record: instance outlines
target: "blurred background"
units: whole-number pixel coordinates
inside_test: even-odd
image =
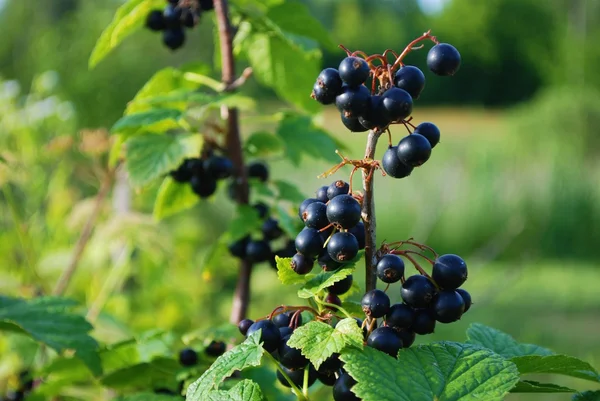
[[[600,0],[305,0],[338,44],[375,54],[389,47],[398,51],[427,29],[460,49],[463,66],[453,78],[436,77],[425,69],[426,50],[411,53],[405,62],[422,67],[428,83],[412,114],[416,122],[431,121],[441,128],[442,140],[429,161],[404,180],[376,177],[378,239],[392,241],[412,237],[435,248],[439,253],[456,253],[466,258],[470,272],[466,287],[475,299],[472,311],[456,324],[438,326],[435,334],[419,340],[464,340],[467,326],[476,321],[502,329],[523,342],[534,342],[562,353],[578,356],[600,368],[600,184],[600,73]],[[30,296],[41,281],[50,289],[73,255],[75,243],[94,206],[110,144],[106,130],[121,116],[126,104],[156,70],[200,59],[211,64],[214,48],[211,22],[206,18],[180,52],[170,53],[150,31],[138,32],[91,72],[86,63],[97,37],[110,20],[120,1],[49,0],[39,1],[0,0],[0,205],[0,294]],[[110,343],[154,327],[184,332],[228,320],[237,262],[225,254],[216,268],[205,269],[203,265],[210,243],[225,227],[232,210],[223,187],[215,198],[157,224],[151,217],[157,186],[135,192],[118,182],[118,190],[109,193],[68,295],[100,310],[95,336]],[[346,168],[329,179],[317,180],[316,176],[338,162],[333,154],[330,163],[306,160],[299,170],[283,160],[270,160],[272,176],[295,182],[307,197],[334,179],[348,179]],[[251,317],[266,315],[277,305],[299,301],[279,284],[270,265],[254,267]],[[326,107],[318,122],[348,146],[347,157],[362,158],[366,135],[347,132],[333,107]],[[251,81],[242,89],[274,113],[284,107],[271,92]],[[12,340],[0,337],[0,367],[0,376],[18,361]],[[268,127],[249,114],[242,118],[243,135]],[[337,67],[344,53],[324,52],[323,66]],[[568,395],[550,396],[512,396],[508,399],[567,400]],[[393,129],[394,142],[406,135],[401,126]],[[116,283],[111,293],[102,288],[108,277]],[[126,266],[121,276],[110,275],[117,264]],[[582,388],[590,384],[564,380],[560,383]],[[383,139],[377,153],[380,157],[386,148]]]

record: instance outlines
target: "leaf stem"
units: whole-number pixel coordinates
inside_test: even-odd
[[[282,375],[290,385],[292,392],[297,396],[299,401],[309,401],[302,391],[295,385],[291,379],[287,374],[281,367],[276,359],[269,353],[265,351],[264,355],[266,355],[271,362],[275,365],[277,369]]]
[[[316,297],[315,298],[316,302],[321,305],[326,307],[333,308],[338,310],[342,313],[348,318],[353,318],[353,316],[347,312],[344,308],[335,304],[328,303],[323,301]]]

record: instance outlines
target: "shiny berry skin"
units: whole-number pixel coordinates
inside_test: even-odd
[[[350,275],[343,279],[334,283],[334,284],[327,288],[327,292],[338,295],[342,295],[349,291],[352,286],[353,281],[353,277],[354,276]]]
[[[368,108],[371,96],[369,90],[364,86],[363,85],[356,87],[344,86],[341,93],[336,98],[336,106],[338,109],[344,116],[349,118],[358,117],[364,114]]]
[[[331,104],[335,102],[336,95],[340,95],[343,83],[337,70],[333,68],[325,68],[319,75],[313,89],[314,98],[322,104]]]
[[[391,327],[395,329],[407,329],[411,327],[414,321],[415,315],[414,309],[409,306],[405,304],[393,304],[390,308],[385,318],[386,324]]]
[[[343,265],[343,263],[335,261],[330,257],[328,253],[326,247],[321,254],[319,256],[317,262],[321,268],[325,271],[332,271],[336,270]]]
[[[344,372],[338,377],[333,387],[333,397],[335,401],[362,401],[351,390],[356,383],[356,382],[348,373]]]
[[[261,231],[265,240],[275,240],[283,235],[283,231],[279,225],[277,220],[273,218],[269,218],[264,221],[262,226]]]
[[[338,180],[330,184],[330,185],[327,190],[327,196],[329,200],[331,200],[337,196],[340,195],[347,195],[349,192],[349,184],[346,182],[342,180]]]
[[[283,327],[280,327],[279,329],[281,338],[283,338],[293,333],[293,329],[287,326]]]
[[[249,319],[242,319],[238,324],[238,328],[241,334],[245,336],[246,336],[248,329],[255,323],[253,320]]]
[[[380,318],[384,316],[389,312],[390,306],[390,299],[386,293],[378,289],[374,289],[366,293],[363,297],[361,301],[362,310],[364,311],[366,315],[375,318]]]
[[[192,190],[201,198],[206,198],[214,194],[217,188],[217,183],[215,179],[205,174],[196,174],[191,178],[190,183]]]
[[[293,348],[287,345],[287,343],[291,336],[287,336],[281,340],[278,348],[279,362],[285,367],[289,369],[297,369],[305,367],[309,362],[306,357],[302,355],[300,349]]]
[[[327,105],[334,104],[337,93],[330,92],[328,91],[317,83],[314,83],[313,89],[311,93],[311,97],[323,105]]]
[[[341,307],[342,306],[342,302],[338,295],[331,293],[327,293],[323,301],[326,303],[334,305]],[[327,307],[327,308],[332,310],[336,310],[336,308],[331,307]]]
[[[359,245],[359,250],[361,250],[365,248],[366,244],[366,232],[364,224],[361,220],[359,223],[347,231],[352,234],[356,237]]]
[[[327,194],[328,186],[321,186],[315,193],[315,198],[321,202],[326,203],[330,200],[329,199],[327,196]]]
[[[339,195],[332,199],[331,199],[327,205],[326,213],[328,220],[336,226],[346,229],[349,229],[357,225],[361,220],[361,207],[358,201],[350,195]]]
[[[425,86],[425,77],[422,71],[418,67],[407,65],[405,65],[396,72],[394,79],[394,85],[399,88],[403,89],[409,93],[413,100],[418,99]]]
[[[259,161],[255,161],[248,164],[247,169],[247,173],[249,178],[256,178],[262,182],[266,182],[269,177],[269,171],[267,165],[264,163]]]
[[[225,157],[217,156],[212,156],[204,161],[204,169],[206,173],[216,179],[224,179],[230,177],[232,173],[233,169],[233,165],[230,159]]]
[[[457,49],[452,45],[445,43],[439,43],[430,49],[427,56],[427,66],[434,74],[442,76],[453,76],[458,70],[461,63],[461,56]]]
[[[292,258],[291,262],[291,266],[294,271],[298,274],[303,275],[308,274],[312,270],[314,265],[314,261],[312,258],[308,257],[301,253],[296,253]]]
[[[343,59],[340,64],[338,68],[339,75],[342,80],[350,86],[357,86],[363,84],[367,79],[369,77],[370,71],[369,67],[366,61],[363,59],[356,57],[349,56]]]
[[[247,332],[247,336],[249,336],[260,329],[261,331],[260,339],[259,341],[263,343],[263,348],[269,352],[275,351],[278,347],[281,340],[279,328],[273,324],[272,320],[261,320],[251,325]]]
[[[183,10],[181,8],[171,4],[170,4],[165,7],[163,14],[165,23],[167,29],[176,29],[181,28],[182,23],[181,19],[182,19]]]
[[[355,117],[351,118],[349,117],[345,117],[342,112],[341,116],[342,124],[352,132],[364,132],[368,131],[368,128],[365,128],[361,123],[359,119]]]
[[[433,333],[435,329],[436,323],[435,317],[434,317],[432,312],[428,309],[420,309],[415,311],[415,318],[411,330],[415,332],[416,334],[425,335]]]
[[[340,359],[339,360],[340,355],[339,353],[335,353],[323,361],[319,368],[318,372],[336,372],[342,367],[342,363]]]
[[[381,257],[378,262],[376,266],[377,274],[378,278],[385,283],[394,283],[399,281],[404,275],[405,268],[404,261],[397,255],[390,254],[386,254]]]
[[[464,260],[459,256],[452,254],[440,255],[437,259],[436,259],[432,269],[432,277],[436,284],[443,289],[456,289],[462,285],[467,280],[468,274],[467,266]]]
[[[291,370],[283,366],[282,368],[288,376],[293,383],[297,386],[301,388],[303,387],[305,369],[299,369]],[[310,387],[316,381],[317,377],[316,371],[310,363],[309,368],[308,386]],[[277,371],[277,377],[280,383],[285,386],[290,388],[290,385],[278,369]]]
[[[200,159],[194,158],[185,159],[178,168],[170,173],[171,177],[176,181],[182,183],[189,182],[197,170],[202,170],[202,164]]]
[[[329,220],[327,218],[327,207],[325,203],[319,202],[313,202],[307,206],[303,213],[302,218],[306,227],[314,228],[319,230],[330,224]]]
[[[394,87],[392,87],[385,92],[382,96],[382,100],[383,106],[387,113],[387,114],[391,121],[398,121],[403,120],[409,116],[412,112],[413,101],[409,93],[402,89]]]
[[[179,363],[183,366],[188,367],[196,365],[198,362],[198,355],[195,350],[194,350],[190,348],[185,348],[179,352]]]
[[[440,131],[438,127],[434,124],[429,122],[424,122],[415,127],[414,133],[418,133],[428,139],[432,149],[439,143],[440,139]]]
[[[182,28],[171,28],[163,31],[163,42],[168,48],[172,50],[176,50],[183,46],[185,42],[185,34]]]
[[[401,293],[401,297],[405,303],[414,308],[424,308],[428,307],[437,292],[435,286],[427,277],[418,274],[408,277],[402,286]]]
[[[246,259],[253,263],[259,263],[263,262],[268,261],[272,254],[271,248],[268,242],[264,240],[250,240],[246,247]]]
[[[389,118],[388,113],[383,104],[383,98],[380,96],[372,96],[366,111],[363,116],[359,116],[358,120],[362,126],[368,129],[378,128],[382,129],[387,126],[388,126],[391,121],[390,116]]]
[[[470,294],[465,290],[460,288],[455,291],[462,297],[465,304],[465,306],[463,314],[467,312],[470,308],[472,303],[472,299]]]
[[[327,251],[329,255],[334,261],[341,262],[348,262],[355,258],[359,250],[358,247],[358,242],[354,236],[347,232],[337,232],[332,235],[327,244]]]
[[[398,157],[398,146],[392,146],[387,149],[383,156],[382,161],[382,165],[383,169],[388,176],[399,179],[409,176],[412,172],[413,168],[403,163]]]
[[[411,167],[416,167],[425,163],[431,157],[431,146],[428,140],[422,135],[413,133],[403,138],[399,143],[397,147],[397,155],[400,161]]]
[[[317,379],[323,384],[330,387],[334,385],[337,379],[335,373],[335,372],[324,371],[318,370],[317,373]]]
[[[293,316],[295,312],[293,311],[289,311],[291,312],[286,312],[273,316],[272,321],[278,328],[284,327],[289,325]],[[301,313],[300,315],[299,313],[296,321],[298,326],[302,325],[302,320]]]
[[[211,341],[211,342],[205,349],[205,353],[210,356],[214,357],[218,357],[222,355],[225,351],[226,349],[226,345],[224,342],[220,341]]]
[[[387,354],[395,358],[397,357],[399,351],[403,346],[402,340],[393,328],[384,326],[385,327],[380,327],[372,331],[367,340],[367,346],[369,346]]]
[[[416,334],[415,332],[411,330],[404,329],[397,332],[403,344],[403,348],[409,348],[414,342],[416,338]]]
[[[432,308],[436,320],[441,323],[451,323],[459,320],[464,312],[465,304],[462,296],[453,290],[443,290],[437,294],[432,303]]]
[[[148,15],[146,21],[146,27],[153,31],[160,31],[166,28],[166,24],[162,10],[152,10]]]
[[[300,204],[299,209],[298,215],[304,222],[303,215],[306,209],[310,204],[314,202],[318,202],[319,200],[315,198],[310,198],[306,199]]]
[[[295,245],[298,252],[309,258],[316,258],[320,254],[324,244],[324,241],[320,234],[318,230],[311,228],[304,228],[296,237],[295,241]]]

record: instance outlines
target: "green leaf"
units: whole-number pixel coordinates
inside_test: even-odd
[[[278,153],[284,149],[284,145],[280,137],[267,132],[260,131],[252,134],[245,142],[244,149],[248,155],[255,157],[262,157]]]
[[[587,391],[580,393],[576,394],[572,397],[572,401],[600,401],[600,391]]]
[[[237,370],[242,370],[249,367],[259,365],[263,356],[264,350],[260,342],[261,329],[253,333],[242,343],[219,357],[208,370],[205,371],[202,376],[188,387],[186,396],[186,400],[191,401],[204,401],[210,392],[217,389],[219,384]]]
[[[313,277],[298,290],[298,296],[305,299],[314,297],[321,291],[335,283],[342,280],[355,271],[355,266],[353,265],[346,265],[334,271],[324,271]]]
[[[542,383],[534,381],[522,380],[517,383],[513,389],[511,389],[511,393],[572,393],[577,391],[570,388],[554,384],[548,383]]]
[[[126,167],[129,173],[129,177],[133,185],[138,187],[143,186],[160,177],[176,169],[184,159],[199,156],[201,149],[203,140],[201,136],[197,134],[165,134],[161,135],[157,134],[146,134],[144,135],[134,136],[127,140],[126,145],[127,152],[126,161]]]
[[[228,391],[212,391],[207,396],[207,401],[266,401],[260,388],[258,385],[250,380],[243,380]]]
[[[105,29],[96,43],[89,60],[89,69],[94,68],[110,51],[116,47],[128,36],[144,25],[145,20],[149,12],[155,8],[160,8],[164,6],[164,1],[158,0],[129,0],[118,9],[111,23]]]
[[[199,198],[193,191],[190,185],[185,183],[178,183],[170,177],[166,177],[159,188],[154,204],[153,215],[155,219],[159,220],[190,208],[197,204]]]
[[[158,105],[168,103],[176,103],[180,102],[187,104],[216,108],[223,106],[234,107],[244,110],[251,110],[255,108],[255,103],[252,98],[238,94],[219,94],[203,92],[199,92],[195,90],[177,90],[171,92],[152,97],[148,97],[137,100],[134,104]]]
[[[550,350],[533,344],[520,344],[511,336],[499,330],[477,323],[470,325],[467,331],[468,343],[480,345],[493,351],[507,358],[511,358],[516,356],[531,355],[550,355],[554,353]]]
[[[146,127],[161,122],[177,122],[182,116],[182,111],[175,109],[154,108],[146,111],[130,114],[123,117],[116,122],[111,129],[111,133],[115,133],[127,130],[132,128],[137,129],[141,127]]]
[[[352,391],[364,401],[473,401],[480,400],[491,401],[502,400],[519,379],[518,372],[514,364],[489,350],[475,345],[449,342],[441,342],[404,349],[399,352],[398,360],[370,347],[366,347],[362,350],[348,347],[341,353],[341,360],[345,362],[344,368],[358,383],[352,387]]]
[[[360,317],[364,318],[364,311],[362,310],[362,306],[360,302],[352,301],[344,301],[342,304],[343,309],[347,312],[356,317]]]
[[[101,382],[103,386],[118,389],[147,387],[151,387],[154,383],[167,381],[173,378],[181,368],[179,363],[176,359],[158,357],[149,362],[139,363],[116,370],[102,377]]]
[[[262,225],[262,220],[261,220],[257,210],[251,206],[247,205],[238,205],[236,208],[236,214],[229,224],[227,232],[230,240],[235,241],[247,235],[256,230],[260,229]]]
[[[218,326],[207,326],[196,330],[186,334],[182,337],[182,341],[186,344],[189,344],[194,341],[228,340],[232,340],[237,339],[240,335],[239,330],[237,325],[229,323],[225,323]]]
[[[37,341],[45,344],[59,353],[70,349],[75,350],[75,357],[83,361],[94,375],[100,375],[102,371],[100,359],[97,353],[98,343],[88,333],[94,328],[83,317],[71,311],[77,304],[73,301],[64,298],[50,297],[44,297],[28,300],[0,296],[0,330],[6,330],[28,335]]]
[[[291,267],[291,262],[292,258],[282,258],[277,256],[275,257],[278,273],[278,277],[281,282],[285,285],[305,284],[307,282],[314,276],[310,274],[304,275],[297,274]]]
[[[115,401],[172,401],[181,400],[180,396],[169,395],[165,395],[152,393],[135,393],[137,394],[123,395],[112,400]]]
[[[280,205],[276,206],[278,220],[280,226],[287,235],[291,238],[295,238],[304,226],[298,218],[298,210],[290,210],[290,213]]]
[[[514,357],[510,360],[515,363],[521,375],[528,374],[557,374],[569,376],[591,381],[600,382],[600,376],[596,370],[588,363],[574,357],[563,355],[547,355],[545,356],[534,355]]]
[[[299,166],[303,156],[308,156],[317,159],[329,161],[334,161],[339,158],[335,153],[336,149],[345,149],[339,144],[324,130],[314,125],[310,117],[290,113],[286,113],[277,130],[277,134],[281,137],[285,145],[285,154],[295,166]]]
[[[287,200],[293,203],[300,203],[307,198],[298,190],[297,186],[286,181],[282,180],[274,180],[273,183],[277,188],[279,193],[279,198],[282,199]]]
[[[321,363],[335,353],[340,353],[345,347],[350,346],[361,348],[363,347],[363,333],[356,320],[352,318],[347,318],[342,320],[336,325],[335,329],[325,323],[317,321],[312,321],[304,325],[297,328],[293,333],[288,341],[288,346],[295,348],[300,349],[303,355],[310,360],[316,369],[319,369]]]

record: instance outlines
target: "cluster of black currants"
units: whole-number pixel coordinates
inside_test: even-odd
[[[371,319],[383,318],[384,324],[371,332],[367,339],[367,345],[395,357],[400,349],[411,347],[417,334],[424,335],[433,333],[437,322],[442,323],[451,323],[457,321],[471,307],[471,296],[466,290],[458,288],[467,280],[468,271],[465,261],[457,255],[449,254],[440,256],[434,261],[431,278],[425,275],[417,274],[404,279],[405,264],[402,258],[395,254],[390,253],[382,256],[376,265],[378,278],[388,285],[402,280],[401,295],[403,303],[390,305],[390,299],[386,292],[376,289],[366,292],[361,301],[363,311]]]
[[[19,373],[18,381],[19,385],[17,390],[12,391],[8,391],[4,396],[0,396],[0,401],[24,401],[27,395],[33,388],[34,384],[34,380],[28,370],[24,370]]]
[[[233,170],[233,164],[227,157],[215,155],[212,151],[204,153],[201,157],[185,159],[179,167],[170,173],[171,177],[176,181],[180,183],[189,183],[193,191],[202,199],[209,197],[215,193],[217,188],[217,181],[231,177]]]
[[[213,0],[167,0],[167,5],[164,10],[152,10],[148,15],[146,21],[146,27],[153,31],[163,31],[163,44],[172,50],[180,48],[185,43],[185,33],[184,28],[193,28],[199,22],[202,12],[212,10],[214,7]]]
[[[359,251],[365,247],[365,227],[361,220],[361,206],[359,202],[350,192],[349,184],[339,179],[328,186],[323,186],[316,191],[315,197],[304,200],[299,207],[299,216],[306,227],[295,237],[295,246],[297,253],[292,257],[291,266],[296,273],[304,275],[311,271],[316,260],[323,269],[327,271],[335,270],[354,260]]]

